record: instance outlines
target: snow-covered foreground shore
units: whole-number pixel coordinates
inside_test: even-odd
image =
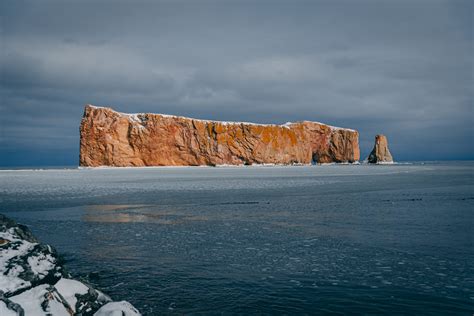
[[[55,249],[48,245],[39,243],[26,226],[20,225],[0,214],[0,316],[24,316],[51,315],[55,316],[74,315],[115,316],[113,315],[134,316],[141,314],[127,301],[113,302],[108,296],[86,284],[70,278],[65,272],[58,255]]]

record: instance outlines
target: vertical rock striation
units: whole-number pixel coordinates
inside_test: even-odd
[[[386,136],[380,134],[375,136],[375,143],[374,147],[367,160],[368,160],[369,163],[377,163],[381,164],[386,163],[393,163],[393,158],[388,148],[388,142]]]
[[[99,166],[187,166],[208,165],[212,166],[226,164],[232,165],[271,164],[301,164],[343,162],[354,162],[359,160],[358,132],[354,130],[334,127],[320,123],[305,121],[280,125],[212,121],[160,114],[128,114],[117,112],[109,108],[86,105],[80,128],[80,166],[94,167]]]

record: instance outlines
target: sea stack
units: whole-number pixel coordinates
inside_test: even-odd
[[[388,142],[386,136],[380,134],[375,136],[375,144],[373,149],[368,158],[368,162],[370,163],[383,164],[388,164],[393,163],[393,159],[388,147]]]
[[[359,134],[356,130],[331,126],[317,122],[305,121],[280,125],[237,122],[226,122],[195,119],[184,117],[160,114],[131,114],[121,113],[109,108],[86,105],[80,128],[80,166],[90,167],[105,166],[125,167],[132,166],[173,166],[279,164],[284,165],[341,162],[356,162],[360,159],[359,144]]]

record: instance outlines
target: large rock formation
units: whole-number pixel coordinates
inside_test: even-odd
[[[73,279],[65,272],[60,259],[55,249],[48,245],[39,243],[26,226],[18,224],[0,213],[0,316],[48,315],[55,316],[72,315],[95,316],[119,315],[130,316],[139,316],[140,314],[131,304],[125,301],[117,302],[112,302],[108,296],[86,284]]]
[[[391,154],[388,148],[388,142],[386,136],[380,134],[375,136],[375,143],[374,147],[372,151],[367,159],[369,163],[375,163],[382,164],[393,163],[393,159]]]
[[[128,114],[117,112],[109,108],[86,105],[80,129],[80,166],[188,166],[199,165],[286,164],[301,164],[339,162],[354,162],[359,160],[358,131],[334,127],[320,123],[305,121],[280,125],[270,125],[246,123],[212,121],[158,114]]]

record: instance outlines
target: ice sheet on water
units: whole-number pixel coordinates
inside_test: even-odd
[[[403,305],[407,313],[421,313],[418,308],[435,301],[438,311],[466,310],[466,303],[474,298],[471,223],[473,202],[472,185],[472,167],[460,164],[386,165],[244,168],[178,168],[104,169],[0,174],[8,178],[9,187],[1,183],[5,207],[15,206],[15,215],[34,225],[43,236],[66,251],[72,270],[87,276],[91,267],[100,272],[96,280],[107,292],[120,299],[134,298],[138,307],[148,313],[169,312],[170,302],[174,302],[173,310],[179,313],[205,312],[209,305],[229,313],[257,311],[262,305],[274,307],[268,313],[308,313],[312,309],[359,307],[376,306],[394,312]],[[160,293],[160,299],[150,303],[150,293]]]

